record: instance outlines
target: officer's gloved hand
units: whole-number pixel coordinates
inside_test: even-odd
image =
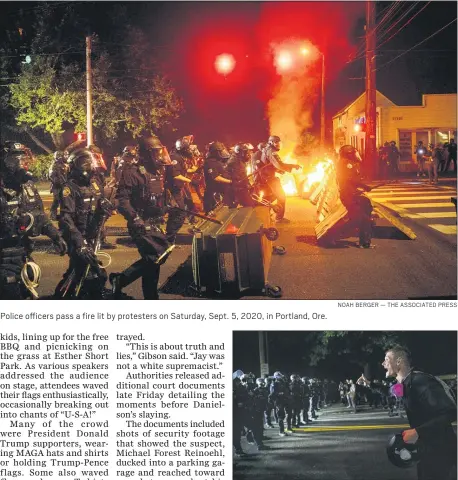
[[[105,198],[103,198],[99,200],[98,207],[104,215],[106,215],[110,216],[112,213],[114,209],[114,207],[112,203],[107,199]]]
[[[66,242],[60,237],[54,240],[54,244],[58,251],[60,255],[60,256],[64,256],[67,252],[68,249],[67,246]]]
[[[301,166],[297,164],[296,164],[292,166],[292,169],[296,169],[297,170],[301,169]]]
[[[141,236],[146,234],[146,227],[144,222],[141,218],[137,216],[137,217],[133,219],[131,226],[132,234],[135,235]]]
[[[76,254],[84,263],[93,265],[98,262],[97,261],[96,256],[93,250],[89,245],[85,244],[84,245],[76,250]]]

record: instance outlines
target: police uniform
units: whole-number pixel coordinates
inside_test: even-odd
[[[251,190],[251,186],[247,177],[246,168],[247,164],[235,155],[232,155],[230,159],[228,160],[226,169],[229,177],[232,181],[230,188],[227,188],[227,202],[229,206],[234,207],[240,205],[245,207],[254,206],[254,202],[252,199],[250,194]]]
[[[53,196],[53,201],[50,209],[51,217],[56,217],[59,204],[59,194],[61,190],[67,179],[68,167],[64,161],[61,160],[54,162],[50,178],[51,182],[51,189]]]
[[[171,206],[176,206],[184,211],[187,202],[189,209],[189,201],[186,202],[185,182],[175,178],[178,176],[186,176],[187,171],[185,158],[177,152],[170,153],[171,165],[166,167],[166,186],[173,200]],[[179,210],[172,211],[168,213],[173,215],[174,228],[177,232],[183,224],[186,217],[186,212]]]
[[[228,178],[228,175],[225,164],[220,159],[210,156],[205,159],[204,168],[204,174],[206,186],[204,197],[204,208],[205,212],[209,212],[214,209],[217,203],[215,199],[215,194],[221,194],[224,198],[227,194],[227,185],[223,183],[220,183],[214,180],[219,176],[224,178]]]
[[[58,231],[52,224],[44,212],[43,203],[35,186],[32,181],[10,184],[6,179],[2,179],[0,190],[0,299],[23,299],[31,297],[31,293],[26,287],[21,277],[21,273],[33,250],[31,238],[40,235],[47,235],[59,248],[61,253],[65,253],[65,245]]]
[[[95,240],[105,212],[100,210],[100,201],[104,198],[103,190],[94,176],[87,185],[83,185],[73,178],[69,178],[60,192],[60,210],[59,227],[68,246],[70,260],[68,268],[55,290],[55,298],[69,297],[77,293],[78,283],[83,276],[88,264],[78,256],[78,251]],[[84,296],[93,299],[103,298],[104,293],[104,286],[107,278],[105,270],[100,268],[93,264],[90,268],[84,287]],[[70,282],[69,290],[65,291],[63,289],[69,279],[69,276],[73,276],[76,282]]]
[[[125,164],[123,168],[117,191],[118,209],[127,221],[129,232],[139,251],[141,258],[119,275],[119,290],[141,277],[143,294],[145,299],[158,299],[157,285],[159,280],[160,266],[157,261],[165,252],[169,246],[166,236],[158,226],[164,211],[163,199],[164,195],[164,179],[162,175],[149,173],[143,165]],[[168,228],[170,221],[170,215],[169,217]]]
[[[277,198],[277,201],[279,208],[277,215],[277,220],[279,221],[283,219],[285,213],[286,201],[286,196],[282,187],[279,178],[274,175],[278,172],[291,172],[295,165],[289,165],[282,162],[276,150],[269,144],[262,153],[262,169],[259,173],[261,183],[268,187],[272,193],[268,197],[271,201]]]
[[[370,199],[361,194],[361,190],[370,191],[369,187],[361,181],[358,162],[354,162],[347,158],[343,157],[339,159],[336,171],[341,201],[348,211],[351,226],[357,226],[359,229],[360,246],[369,246],[371,242],[372,232],[372,224],[371,215],[373,208]]]

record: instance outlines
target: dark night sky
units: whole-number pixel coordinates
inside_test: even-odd
[[[277,80],[269,53],[270,41],[293,37],[310,39],[327,57],[327,94],[326,103],[328,118],[357,97],[364,90],[364,80],[350,80],[364,76],[364,58],[347,64],[349,56],[363,46],[365,2],[80,2],[78,10],[89,19],[93,29],[103,40],[110,38],[110,27],[107,20],[110,9],[125,3],[127,9],[126,22],[140,26],[147,32],[152,44],[151,54],[162,63],[184,101],[185,113],[177,123],[178,135],[195,133],[198,143],[218,138],[230,142],[246,139],[256,144],[268,135],[264,109],[268,95]],[[377,88],[398,104],[420,104],[422,93],[456,93],[457,77],[457,31],[455,23],[412,52],[405,55],[377,73]],[[457,2],[433,1],[390,41],[381,47],[377,60],[378,67],[430,35],[457,16]],[[213,62],[216,55],[225,51],[233,54],[238,61],[236,70],[225,79],[214,71]],[[17,9],[30,7],[30,2],[1,2],[1,8],[5,15],[0,27],[14,18]],[[391,30],[386,39],[427,3],[419,1],[414,9]],[[382,18],[393,2],[377,2],[378,19]],[[399,2],[403,6],[397,18],[413,3]],[[319,107],[315,109],[315,126],[319,123]]]
[[[321,362],[315,367],[310,366],[307,348],[307,339],[311,339],[311,332],[268,332],[270,374],[277,370],[287,373],[297,373],[302,375],[339,380],[352,377],[355,381],[363,371],[361,367],[351,363],[345,355],[332,355],[326,360]],[[399,332],[402,341],[411,351],[414,366],[434,375],[457,373],[457,332],[416,332]],[[246,332],[238,331],[233,333],[233,371],[240,369],[245,372],[252,372],[259,376],[259,365],[258,332]],[[385,371],[381,365],[384,358],[384,349],[377,349],[370,359],[372,378],[385,379]],[[351,352],[357,357],[357,352]]]

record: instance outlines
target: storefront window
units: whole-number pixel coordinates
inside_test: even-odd
[[[408,160],[412,158],[413,147],[412,144],[412,131],[399,131],[399,148],[401,160]]]
[[[450,136],[449,136],[451,132],[447,129],[446,128],[443,128],[436,130],[433,138],[433,142],[434,144],[443,143],[441,144],[448,143],[450,140]]]

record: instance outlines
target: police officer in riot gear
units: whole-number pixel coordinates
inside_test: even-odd
[[[208,150],[204,165],[204,172],[206,187],[204,197],[204,209],[206,213],[210,212],[217,206],[218,202],[215,197],[216,195],[220,195],[224,198],[227,197],[227,186],[233,182],[228,177],[225,163],[230,157],[230,155],[224,144],[216,140],[209,145]]]
[[[254,149],[252,145],[248,143],[239,143],[234,146],[234,151],[227,163],[227,171],[232,182],[232,184],[228,189],[227,202],[230,207],[236,207],[239,205],[246,207],[253,206],[254,202],[251,197],[251,185],[247,176],[247,165],[250,164],[252,153]]]
[[[417,177],[421,177],[422,176],[426,177],[425,165],[427,153],[427,149],[425,145],[424,146],[423,141],[420,140],[415,148],[414,154],[416,155],[417,159],[417,166],[418,168]]]
[[[66,181],[68,170],[68,165],[64,153],[65,152],[57,151],[54,154],[54,161],[52,167],[50,176],[51,186],[51,192],[53,195],[53,201],[50,210],[50,217],[53,221],[57,219],[57,210],[59,203],[59,194],[63,186]]]
[[[148,137],[141,140],[139,151],[139,164],[133,162],[124,165],[116,196],[119,211],[127,221],[129,233],[137,247],[141,258],[121,273],[114,273],[109,276],[115,298],[122,298],[122,289],[141,277],[143,295],[145,299],[158,299],[158,284],[161,265],[174,247],[167,239],[174,240],[176,234],[182,223],[182,216],[177,217],[175,210],[170,211],[167,223],[167,233],[163,232],[160,226],[164,212],[164,177],[165,167],[171,165],[171,160],[166,148],[157,137]]]
[[[260,183],[260,177],[258,172],[259,170],[262,166],[262,152],[266,146],[266,144],[264,143],[259,143],[257,146],[257,150],[253,154],[251,158],[251,167],[253,178],[252,183],[256,185]]]
[[[55,299],[71,298],[104,299],[106,293],[104,288],[107,277],[105,270],[101,268],[95,252],[100,246],[103,225],[106,219],[111,215],[112,205],[105,199],[103,191],[95,177],[95,164],[92,152],[85,148],[72,151],[68,159],[70,166],[68,178],[60,193],[60,210],[59,227],[68,246],[70,259],[69,266],[55,290]]]
[[[266,148],[262,150],[262,165],[259,174],[261,182],[270,189],[272,198],[270,201],[277,199],[279,207],[276,218],[279,222],[283,220],[286,206],[286,197],[279,179],[275,174],[278,173],[290,172],[294,169],[299,169],[300,165],[290,164],[286,164],[282,162],[278,153],[281,148],[281,140],[279,136],[274,135],[269,137]]]
[[[192,181],[188,176],[196,172],[198,167],[193,164],[194,157],[191,148],[193,144],[193,136],[189,135],[177,140],[175,144],[175,148],[170,155],[172,165],[167,167],[166,180],[166,185],[174,201],[179,208],[183,210],[187,208],[188,211],[192,212],[196,210],[192,198],[190,187]],[[184,211],[179,211],[179,217],[183,223],[186,215]],[[191,221],[194,222],[194,217],[191,216]]]
[[[290,387],[291,405],[292,427],[298,427],[301,425],[300,414],[302,407],[302,388],[300,376],[296,374],[292,374],[290,378],[290,382],[289,389]]]
[[[53,226],[44,211],[43,204],[38,192],[32,180],[32,175],[25,170],[23,162],[27,162],[27,152],[21,145],[12,143],[11,148],[7,148],[0,152],[0,299],[24,299],[38,296],[35,289],[38,285],[40,270],[31,257],[33,246],[30,238],[40,235],[47,235],[53,242],[62,256],[66,253],[66,245],[57,229]]]
[[[371,220],[372,206],[371,201],[366,196],[362,195],[363,191],[371,191],[370,187],[362,182],[360,172],[361,157],[356,149],[350,145],[346,145],[340,148],[336,171],[341,200],[348,212],[350,227],[358,226],[359,232],[359,245],[363,248],[369,248],[371,244],[372,232],[372,218]]]
[[[285,427],[285,419],[286,421],[286,431],[292,431],[291,424],[290,396],[289,391],[288,384],[282,373],[278,371],[274,373],[274,381],[271,385],[270,390],[270,397],[274,404],[278,418],[279,432],[280,436],[286,436]]]

